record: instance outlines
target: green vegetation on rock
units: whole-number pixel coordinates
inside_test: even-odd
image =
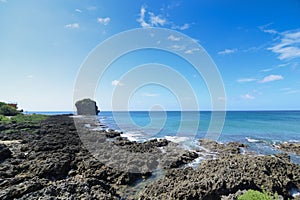
[[[32,123],[30,124],[38,123],[46,119],[47,117],[46,115],[42,115],[38,114],[26,115],[21,114],[11,117],[10,121],[13,123]]]
[[[39,123],[47,118],[49,116],[44,115],[36,114],[29,115],[19,114],[18,115],[10,117],[5,117],[7,116],[0,115],[0,124],[16,123],[20,123],[29,125],[33,125]]]
[[[1,102],[0,103],[0,115],[9,116],[14,116],[20,114],[20,111],[19,111],[13,107],[12,107],[5,103]]]
[[[277,193],[275,193],[274,197],[270,194],[266,192],[265,191],[261,192],[255,190],[251,190],[251,189],[249,190],[245,193],[237,198],[239,199],[237,200],[279,200],[279,198]]]

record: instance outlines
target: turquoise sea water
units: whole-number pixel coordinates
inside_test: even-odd
[[[211,112],[207,111],[199,112],[199,117],[196,118],[195,112],[166,111],[168,112],[129,112],[129,116],[126,112],[101,112],[99,115],[99,120],[110,128],[123,131],[125,136],[132,140],[143,141],[153,138],[165,138],[182,144],[187,147],[191,147],[195,144],[199,138],[204,138],[209,126],[211,116]],[[260,154],[269,154],[280,153],[273,146],[280,142],[300,142],[300,111],[227,111],[224,126],[218,141],[223,142],[236,141],[248,144],[250,150]],[[194,134],[188,133],[187,134],[178,132],[180,124],[183,120],[185,124],[200,125]],[[300,164],[300,157],[292,154],[292,160]]]

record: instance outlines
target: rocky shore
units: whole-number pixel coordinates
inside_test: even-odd
[[[213,141],[203,140],[199,141],[200,146],[192,151],[182,149],[176,144],[167,140],[152,140],[142,143],[134,142],[122,137],[122,133],[116,132],[112,130],[106,131],[99,129],[100,125],[92,118],[82,118],[74,121],[74,116],[52,116],[38,124],[33,125],[18,123],[0,124],[0,199],[223,199],[236,199],[237,194],[249,189],[264,190],[279,194],[286,199],[292,197],[290,191],[294,189],[300,189],[300,166],[290,162],[288,154],[283,154],[268,156],[261,156],[249,154],[244,154],[245,145],[238,143],[219,144]],[[200,158],[206,159],[196,168],[189,167],[189,164]],[[156,171],[160,171],[160,177],[153,177]]]

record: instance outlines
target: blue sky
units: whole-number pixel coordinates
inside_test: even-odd
[[[223,1],[200,0],[178,1],[174,0],[152,1],[133,0],[126,2],[122,1],[40,0],[26,0],[22,1],[10,0],[0,0],[0,66],[1,70],[0,89],[0,101],[13,102],[18,102],[19,106],[25,110],[72,110],[74,85],[81,65],[93,49],[103,41],[120,32],[136,28],[160,27],[178,31],[194,39],[206,50],[216,64],[223,80],[226,93],[226,97],[220,97],[222,101],[226,101],[228,110],[300,109],[300,2],[296,0],[285,0],[263,1],[253,0],[239,1],[235,0]],[[128,54],[114,62],[104,78],[99,83],[95,96],[100,108],[104,110],[111,110],[111,95],[116,87],[123,88],[127,84],[120,82],[121,76],[133,68],[146,63],[161,63],[177,70],[184,77],[189,81],[196,95],[200,109],[211,109],[209,93],[205,89],[205,84],[200,76],[183,60],[166,52],[162,52],[151,50],[142,51]],[[132,94],[132,98],[127,100],[129,109],[136,110],[149,110],[154,105],[160,105],[168,110],[178,110],[180,102],[168,88],[153,84],[142,87]],[[176,41],[176,37],[170,40]]]

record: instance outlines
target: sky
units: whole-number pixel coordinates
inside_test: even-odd
[[[219,0],[172,0],[152,1],[132,0],[127,2],[112,0],[108,1],[100,0],[62,0],[0,0],[0,101],[18,103],[19,107],[27,111],[73,111],[75,85],[84,63],[98,46],[121,32],[137,29],[150,30],[156,28],[178,32],[179,35],[170,34],[166,39],[178,50],[163,51],[156,49],[142,49],[130,52],[115,59],[98,80],[93,97],[97,102],[101,110],[113,110],[115,104],[124,104],[129,110],[147,110],[151,109],[180,110],[183,104],[189,104],[191,98],[196,98],[198,109],[205,110],[212,109],[212,96],[205,80],[190,63],[175,53],[181,51],[187,55],[196,53],[200,48],[184,49],[178,44],[181,34],[196,42],[205,50],[216,66],[223,83],[226,95],[216,97],[226,104],[227,110],[300,110],[300,0],[275,0],[271,1],[251,0],[240,1],[236,0],[223,1]],[[125,91],[127,86],[139,81],[135,89],[131,91],[130,96],[113,98],[116,91]],[[154,70],[146,75],[134,69],[146,65]],[[139,40],[133,38],[118,44],[120,48],[126,44],[134,44]],[[141,80],[154,76],[155,81],[142,84]],[[189,89],[180,89],[185,83],[193,92],[188,94]],[[107,52],[114,52],[116,47],[107,48]],[[172,85],[160,84],[164,79]]]

